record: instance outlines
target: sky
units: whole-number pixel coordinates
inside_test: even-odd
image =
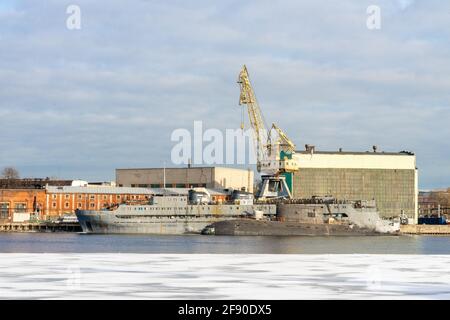
[[[160,167],[171,162],[171,133],[178,128],[193,129],[193,121],[202,120],[204,128],[239,129],[241,117],[237,76],[243,64],[247,65],[261,108],[267,121],[277,123],[301,149],[306,143],[315,145],[317,150],[367,151],[377,144],[379,151],[394,152],[406,150],[416,153],[420,189],[450,187],[450,2],[437,0],[379,0],[243,1],[223,0],[217,1],[89,0],[0,0],[0,167],[15,166],[23,177],[54,177],[93,180],[114,180],[115,168]],[[78,5],[81,10],[81,30],[69,30],[66,25],[68,5]],[[381,29],[367,29],[368,5],[378,5],[381,10]]]

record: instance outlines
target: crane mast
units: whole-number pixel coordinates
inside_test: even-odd
[[[240,86],[240,94],[239,105],[246,105],[247,107],[248,114],[250,125],[253,130],[254,145],[256,149],[257,159],[257,168],[258,172],[267,171],[268,161],[273,156],[271,152],[271,145],[269,132],[251,84],[246,66],[244,65],[239,75],[238,82]],[[243,123],[241,127],[243,130]]]
[[[238,82],[240,87],[240,94],[239,105],[246,105],[248,113],[250,125],[253,130],[254,145],[255,145],[257,157],[257,170],[261,173],[263,180],[261,191],[259,197],[285,197],[290,198],[291,194],[284,177],[279,174],[298,170],[298,165],[292,155],[295,151],[295,145],[277,125],[273,124],[269,131],[257,101],[253,88],[251,84],[246,66],[244,65],[239,74]],[[241,129],[245,128],[242,122]]]

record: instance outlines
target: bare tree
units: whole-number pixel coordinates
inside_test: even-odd
[[[19,179],[20,177],[19,171],[16,168],[12,167],[5,167],[2,171],[1,175],[2,177],[2,178],[10,180],[15,179]]]

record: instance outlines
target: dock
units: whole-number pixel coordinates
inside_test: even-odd
[[[406,234],[427,235],[450,235],[450,225],[401,225],[400,230],[402,234]]]
[[[45,222],[36,222],[32,223],[10,223],[0,224],[0,232],[82,232],[81,226],[77,223],[67,223]]]

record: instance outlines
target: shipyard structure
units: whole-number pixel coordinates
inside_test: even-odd
[[[418,177],[415,155],[409,152],[390,153],[386,152],[371,152],[316,151],[314,147],[308,146],[307,150],[296,152],[293,156],[298,165],[298,170],[291,173],[285,173],[287,184],[294,199],[307,199],[315,196],[320,197],[330,196],[342,200],[375,200],[381,217],[386,218],[397,218],[402,215],[406,216],[411,224],[417,223],[418,213]],[[190,168],[166,168],[116,169],[116,184],[125,187],[140,187],[161,188],[164,183],[164,170],[166,178],[166,187],[184,188],[199,187],[218,189],[228,188],[238,190],[248,190],[253,191],[253,171],[216,167],[194,167]]]
[[[418,174],[415,155],[409,152],[390,153],[386,152],[345,152],[339,151],[335,152],[317,151],[313,149],[309,150],[299,151],[294,154],[298,164],[299,170],[289,174],[286,179],[291,190],[294,198],[308,198],[314,196],[322,196],[331,195],[338,199],[357,200],[355,199],[375,200],[381,217],[388,218],[398,217],[402,214],[406,216],[411,224],[417,223],[418,215]]]
[[[203,187],[209,189],[215,201],[225,201],[229,193],[225,190],[254,191],[259,187],[255,180],[254,171],[219,167],[187,167],[185,168],[160,168],[116,169],[116,187],[91,185],[86,187],[49,183],[54,185],[31,186],[23,185],[0,189],[0,221],[14,221],[14,216],[33,215],[42,219],[71,214],[77,209],[86,210],[99,210],[112,204],[137,201],[146,201],[159,188],[172,188],[185,193],[187,189]],[[298,171],[284,174],[293,199],[307,199],[315,196],[320,197],[331,196],[340,200],[375,200],[380,216],[384,218],[396,218],[402,215],[407,216],[409,224],[416,224],[418,220],[418,177],[415,154],[405,152],[394,153],[382,152],[327,152],[308,147],[308,150],[297,151],[293,156],[298,165]]]
[[[228,189],[241,190],[253,192],[254,186],[254,172],[251,170],[246,170],[223,167],[189,167],[185,168],[152,168],[130,169],[116,169],[116,184],[120,187],[160,188],[164,187],[173,188],[194,188],[201,187],[213,189]]]

